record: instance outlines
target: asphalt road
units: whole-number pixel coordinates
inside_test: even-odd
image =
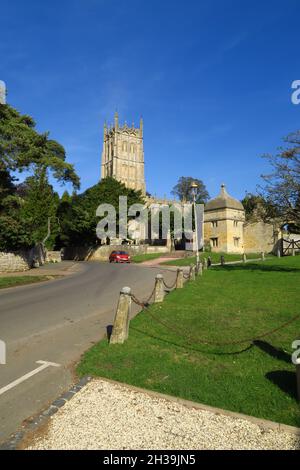
[[[92,262],[83,262],[75,264],[75,272],[61,279],[25,286],[0,290],[0,339],[6,342],[7,352],[7,365],[0,365],[0,443],[4,441],[21,426],[23,421],[41,411],[74,383],[74,366],[83,352],[106,333],[106,327],[113,322],[120,289],[125,286],[130,286],[135,294],[141,298],[146,298],[153,288],[155,275],[159,272],[164,272],[167,283],[174,279],[174,273],[150,267],[124,264],[111,264]],[[60,367],[50,366],[8,390],[3,391],[5,387],[41,365],[35,362],[40,360],[52,362],[60,365]],[[138,311],[134,306],[133,313]]]

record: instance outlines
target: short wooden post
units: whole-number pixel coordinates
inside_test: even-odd
[[[295,256],[295,242],[296,241],[292,240],[292,256]]]
[[[264,261],[265,259],[265,254],[263,250],[261,253],[261,260]]]
[[[110,344],[123,344],[125,340],[127,340],[128,336],[129,324],[129,320],[131,308],[131,289],[128,287],[123,287],[120,292],[120,294],[116,313],[114,321],[112,333],[110,339]]]
[[[157,274],[155,280],[155,286],[154,299],[154,303],[163,302],[165,294],[164,287],[163,279],[163,275],[161,274]]]
[[[195,265],[192,264],[190,267],[189,276],[189,280],[194,281],[195,279]]]
[[[203,263],[203,269],[206,270],[207,268],[207,260],[208,259],[204,258]]]
[[[277,257],[280,258],[281,256],[281,251],[279,247],[277,250]]]
[[[202,276],[203,274],[203,265],[201,261],[200,260],[198,267],[198,275]]]
[[[183,269],[179,268],[177,271],[176,285],[176,289],[183,288]]]
[[[245,253],[243,253],[242,258],[243,263],[246,263],[247,258]]]
[[[223,255],[221,255],[220,259],[220,263],[223,267],[225,264],[225,259]]]

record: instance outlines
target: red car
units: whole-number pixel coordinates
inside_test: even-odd
[[[125,251],[112,251],[112,252],[109,257],[109,262],[122,263],[130,263],[130,258],[129,254]]]

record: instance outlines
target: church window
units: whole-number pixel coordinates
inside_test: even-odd
[[[127,142],[123,142],[123,152],[127,152]]]
[[[212,227],[214,228],[218,227],[218,221],[212,221]]]
[[[234,245],[235,247],[239,247],[240,238],[236,237],[234,237]]]
[[[212,248],[213,247],[218,247],[218,239],[219,238],[215,237],[210,239],[211,241]]]

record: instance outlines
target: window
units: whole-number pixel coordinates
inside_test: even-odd
[[[237,227],[238,225],[238,221],[234,220],[233,225],[234,223],[234,227]]]
[[[239,247],[240,238],[236,237],[234,237],[234,245],[235,247]]]
[[[211,243],[212,247],[218,247],[218,238],[214,237],[216,238],[211,238],[210,241],[211,239]]]
[[[212,221],[211,223],[213,228],[219,227],[218,226],[218,221]]]
[[[127,152],[127,142],[123,142],[122,148],[123,152]]]

